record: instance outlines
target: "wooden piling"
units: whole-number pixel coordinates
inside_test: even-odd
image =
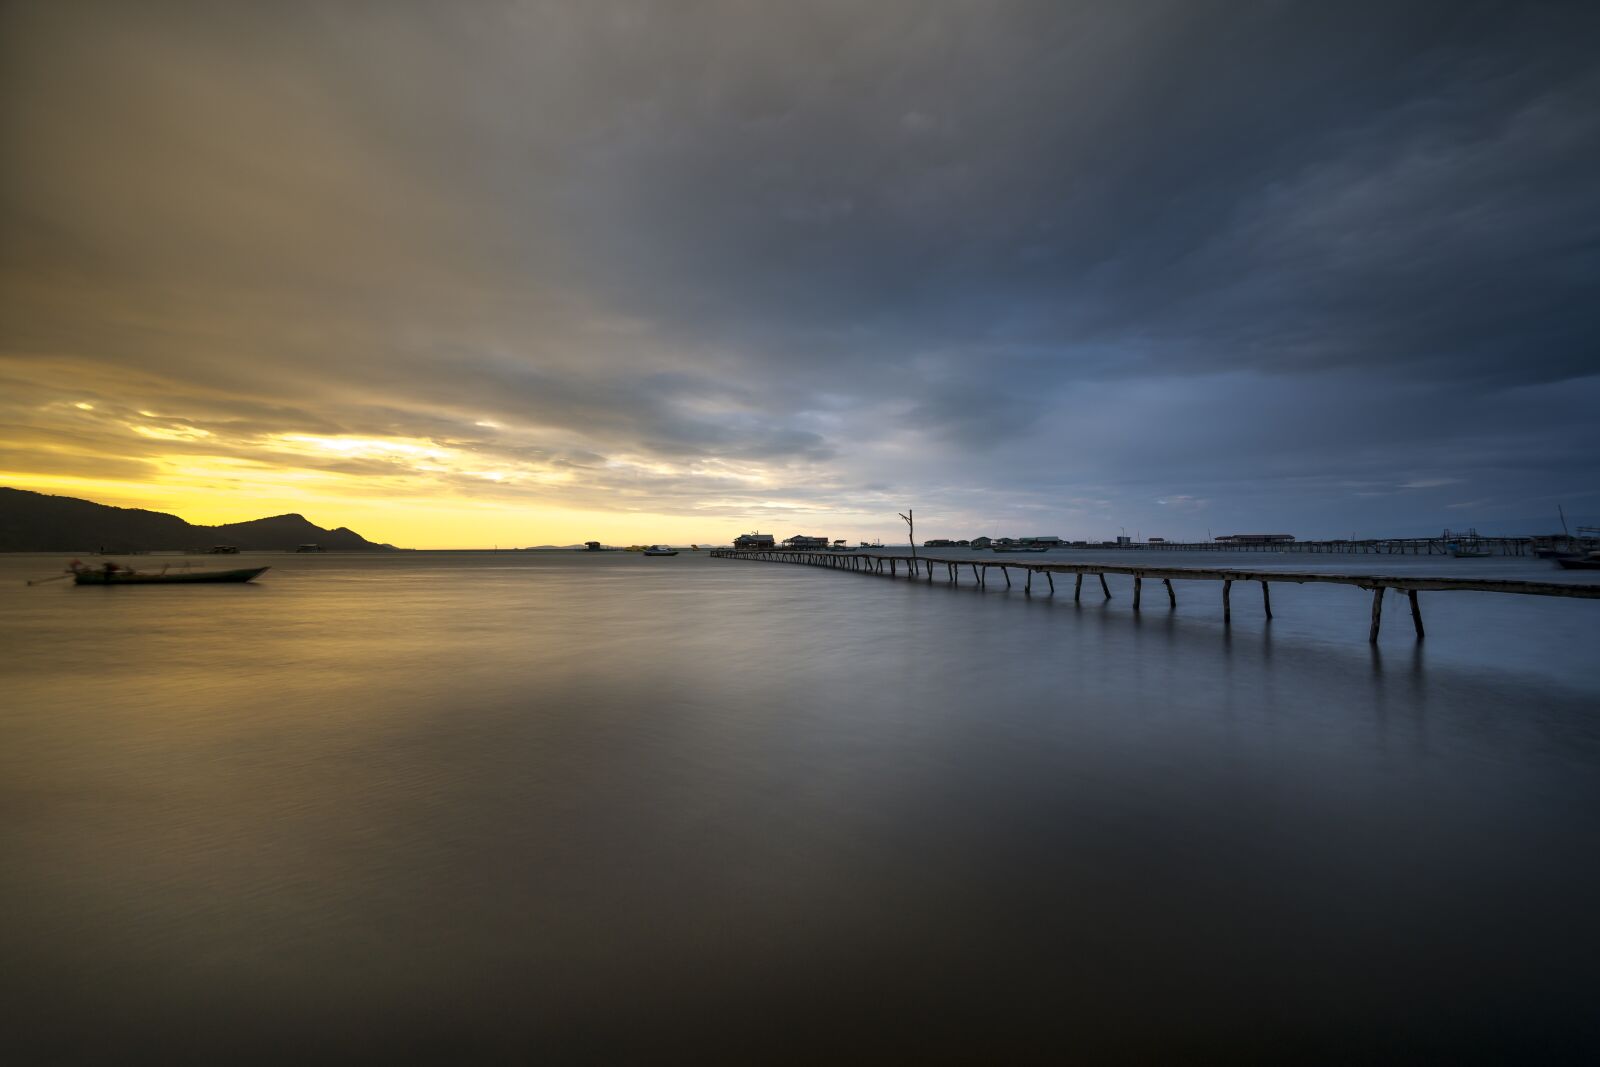
[[[1261,583],[1265,616],[1269,621],[1273,616],[1271,605],[1269,584],[1266,580],[1262,580]]]
[[[1104,599],[1109,600],[1112,596],[1107,585],[1104,572],[1098,572],[1099,579],[1104,595]]]
[[[1053,576],[1048,572],[1045,573],[1052,597],[1055,592],[1053,580]]]
[[[1074,603],[1080,603],[1083,574],[1080,570],[1075,576],[1074,593]]]
[[[1135,612],[1140,611],[1141,605],[1142,581],[1142,576],[1135,574],[1133,585],[1133,594],[1132,607]]]
[[[1369,631],[1369,643],[1377,644],[1381,625],[1382,604],[1385,587],[1379,585],[1374,591],[1371,614],[1371,623]]]
[[[1162,580],[1169,597],[1169,605],[1171,609],[1176,609],[1176,603],[1175,592],[1170,579],[1163,578]]]
[[[1231,623],[1231,608],[1230,599],[1232,580],[1224,580],[1223,585],[1222,597],[1224,617],[1224,623]]]
[[[1407,590],[1408,599],[1417,639],[1421,640],[1425,637],[1425,633],[1419,605],[1419,593],[1415,590]]]

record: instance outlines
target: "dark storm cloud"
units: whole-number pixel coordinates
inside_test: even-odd
[[[755,515],[771,504],[889,511],[903,498],[965,525],[1022,522],[1081,536],[1124,524],[1271,525],[1324,533],[1440,523],[1468,504],[1485,525],[1551,513],[1556,498],[1599,504],[1593,451],[1581,442],[1597,398],[1600,259],[1600,12],[1586,4],[1052,3],[8,5],[1,105],[5,355],[15,379],[44,389],[50,368],[180,419],[244,455],[273,433],[426,438],[487,462],[569,473],[570,482],[520,489],[600,505]],[[4,415],[43,434],[72,412],[18,391]]]

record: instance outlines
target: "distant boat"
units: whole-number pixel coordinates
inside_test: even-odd
[[[1600,570],[1600,552],[1591,552],[1586,555],[1557,557],[1556,562],[1561,568],[1575,570]]]
[[[309,543],[299,545],[294,551],[298,553],[306,553],[321,552],[325,551],[320,544]]]
[[[1456,558],[1486,558],[1492,555],[1489,550],[1478,545],[1469,543],[1451,542],[1448,546],[1452,556]]]
[[[216,545],[207,550],[207,554],[238,554],[240,551],[239,547],[227,545]]]
[[[1043,553],[1049,550],[1048,546],[1022,545],[992,545],[991,550],[997,553]]]
[[[180,571],[140,572],[112,563],[91,567],[75,562],[70,568],[76,585],[120,585],[238,583],[249,582],[270,568],[264,567],[222,571]]]
[[[677,556],[678,550],[674,549],[669,546],[653,545],[643,549],[642,554],[648,556]]]

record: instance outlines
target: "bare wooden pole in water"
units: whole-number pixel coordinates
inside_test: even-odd
[[[1425,637],[1425,633],[1419,605],[1419,593],[1415,590],[1407,590],[1411,613],[1417,638],[1421,640]]]
[[[1223,583],[1222,600],[1223,600],[1224,620],[1225,623],[1231,623],[1231,610],[1230,597],[1232,581],[1226,579]]]
[[[1110,591],[1105,578],[1104,572],[1099,572],[1098,575],[1105,599],[1108,600],[1112,598]]]
[[[1269,583],[1264,580],[1261,583],[1265,613],[1265,617],[1270,620],[1273,616],[1271,607]]]
[[[1083,574],[1080,570],[1076,575],[1074,587],[1074,603],[1080,602],[1081,597],[1081,590]]]
[[[1371,621],[1369,633],[1369,643],[1375,644],[1378,640],[1381,623],[1382,604],[1385,587],[1379,586],[1374,591],[1372,606]]]
[[[1133,596],[1132,607],[1135,612],[1140,612],[1142,587],[1142,576],[1135,574],[1133,586]]]
[[[1169,597],[1169,606],[1175,610],[1176,604],[1175,592],[1170,579],[1162,579]]]

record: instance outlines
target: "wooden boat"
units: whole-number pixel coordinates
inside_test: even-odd
[[[1579,570],[1600,570],[1600,552],[1592,552],[1585,556],[1573,556],[1560,557],[1555,560],[1561,568]]]
[[[678,551],[667,546],[653,545],[642,550],[642,554],[648,556],[674,556],[678,554]]]
[[[92,568],[77,563],[70,569],[76,585],[117,585],[241,583],[253,580],[270,568],[264,567],[222,571],[213,570],[205,571],[194,570],[149,572],[139,572],[113,564]]]
[[[1043,553],[1049,551],[1048,546],[1022,545],[991,545],[991,551],[998,553]]]

